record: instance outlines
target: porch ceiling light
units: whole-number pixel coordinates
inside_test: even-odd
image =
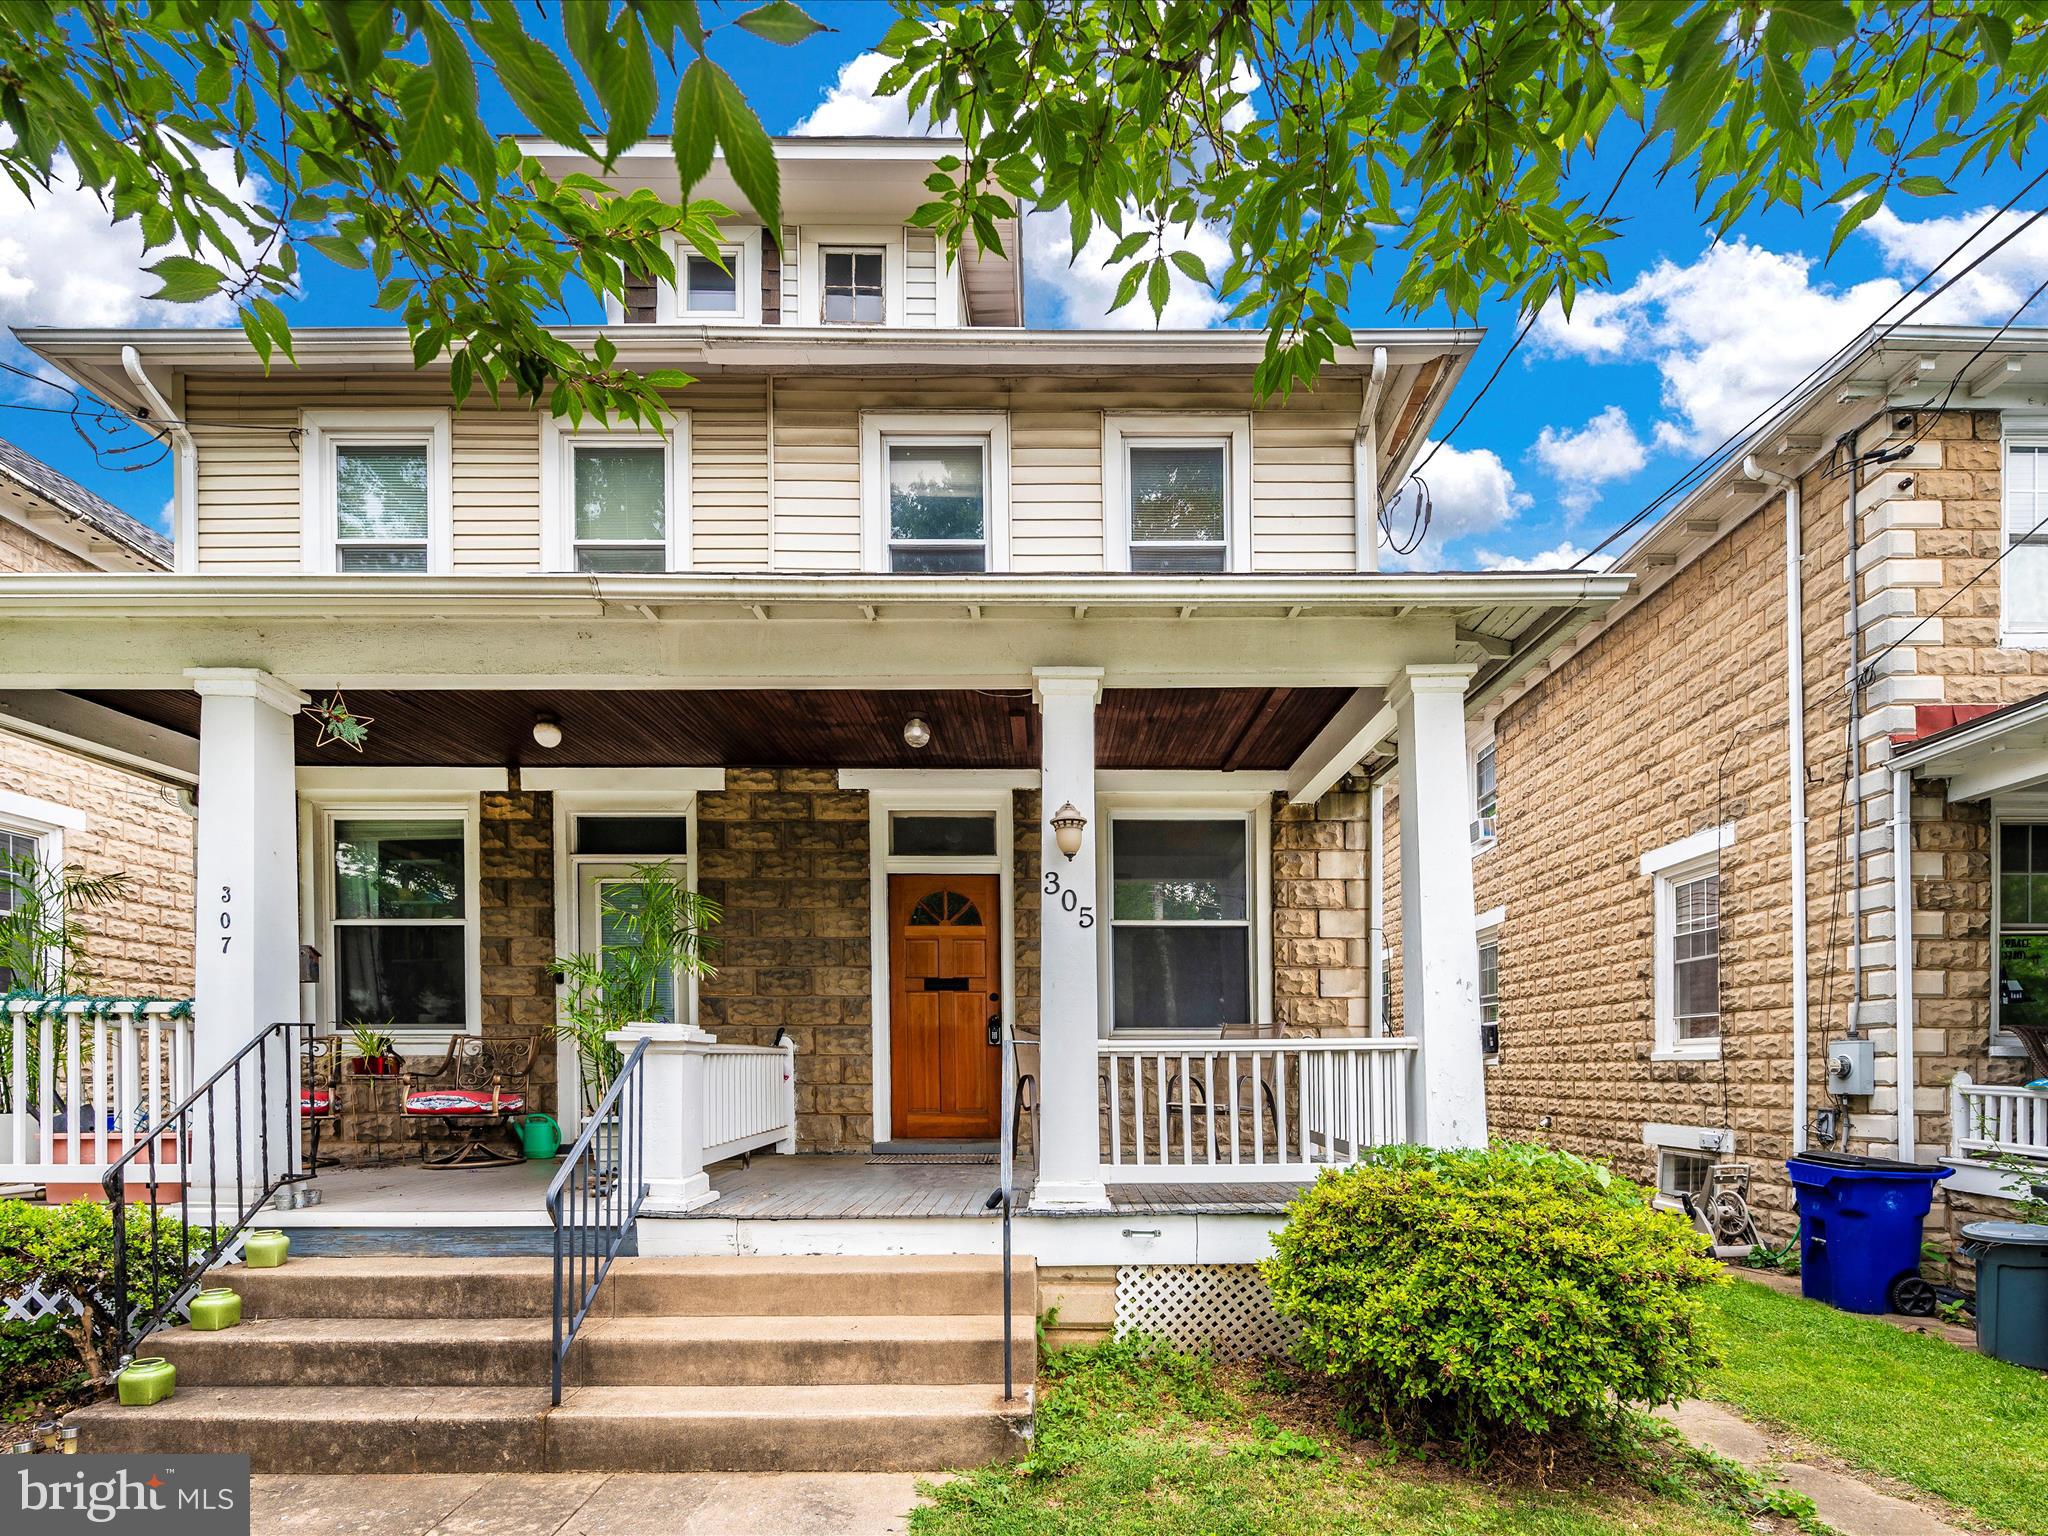
[[[1080,850],[1086,819],[1070,800],[1062,804],[1049,820],[1054,832],[1056,847],[1065,858],[1072,860]]]
[[[905,743],[913,749],[922,749],[928,745],[932,738],[932,728],[921,716],[914,715],[905,722],[902,733]]]
[[[553,714],[539,713],[535,717],[531,733],[536,744],[545,749],[553,749],[559,747],[563,739],[563,730]]]

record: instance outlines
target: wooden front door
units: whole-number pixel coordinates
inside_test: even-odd
[[[890,978],[891,1136],[898,1139],[989,1139],[1000,1134],[1000,1047],[988,1041],[988,1020],[1000,1010],[1000,921],[998,879],[995,875],[903,874],[890,876]]]

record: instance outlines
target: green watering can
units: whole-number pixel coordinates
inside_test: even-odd
[[[532,1113],[514,1121],[521,1140],[524,1156],[530,1160],[543,1160],[558,1155],[562,1139],[560,1127],[552,1116],[544,1113]]]

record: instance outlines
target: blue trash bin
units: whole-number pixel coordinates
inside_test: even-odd
[[[1934,1185],[1954,1171],[1948,1168],[1836,1153],[1808,1152],[1787,1162],[1800,1220],[1802,1294],[1849,1312],[1881,1314],[1887,1311],[1901,1282],[1917,1279],[1924,1219],[1930,1209]]]

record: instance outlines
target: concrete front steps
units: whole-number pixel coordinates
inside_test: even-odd
[[[144,1410],[103,1403],[72,1415],[83,1451],[135,1453],[247,1452],[256,1471],[307,1473],[554,1471],[937,1471],[1018,1455],[1028,1434],[1035,1353],[1036,1273],[1028,1257],[1013,1268],[1014,1359],[1019,1400],[1003,1403],[1001,1264],[987,1258],[620,1258],[570,1352],[563,1405],[549,1408],[552,1259],[382,1257],[297,1259],[276,1270],[226,1269],[211,1278],[243,1295],[244,1322],[218,1334],[166,1329],[144,1342],[178,1366],[176,1397]]]

